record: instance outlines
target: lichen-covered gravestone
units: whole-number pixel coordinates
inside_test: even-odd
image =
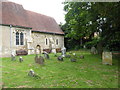
[[[44,58],[41,56],[36,55],[35,58],[35,62],[42,65],[44,64]]]
[[[36,47],[36,51],[35,62],[42,65],[44,64],[44,59],[41,55],[41,49],[39,45]]]
[[[102,64],[107,64],[112,65],[112,52],[103,52],[102,55]]]
[[[94,47],[91,48],[91,53],[93,54],[97,54],[97,49]]]

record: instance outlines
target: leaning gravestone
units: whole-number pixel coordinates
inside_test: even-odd
[[[97,49],[94,47],[91,48],[91,53],[93,54],[97,54]]]
[[[65,57],[66,53],[66,48],[64,46],[61,50],[62,54],[62,57]]]
[[[45,58],[48,59],[49,59],[49,54],[48,53],[44,51],[43,53]]]
[[[112,52],[103,52],[102,55],[102,64],[107,64],[112,65]]]

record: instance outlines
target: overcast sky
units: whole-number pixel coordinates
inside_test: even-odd
[[[65,0],[8,0],[22,5],[23,5],[24,8],[28,10],[36,12],[49,16],[53,17],[57,22],[59,25],[60,22],[65,23],[64,18],[64,14],[65,12],[63,10],[64,5],[61,3]]]

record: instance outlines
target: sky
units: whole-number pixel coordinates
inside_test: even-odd
[[[43,14],[49,16],[53,17],[56,21],[59,25],[61,23],[59,22],[64,23],[65,23],[64,16],[65,13],[63,9],[64,7],[65,6],[61,3],[65,0],[9,0],[9,1],[17,3],[23,5],[24,9],[32,11]]]

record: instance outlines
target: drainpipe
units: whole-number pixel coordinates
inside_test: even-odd
[[[10,45],[11,55],[12,53],[12,25],[10,25]]]

